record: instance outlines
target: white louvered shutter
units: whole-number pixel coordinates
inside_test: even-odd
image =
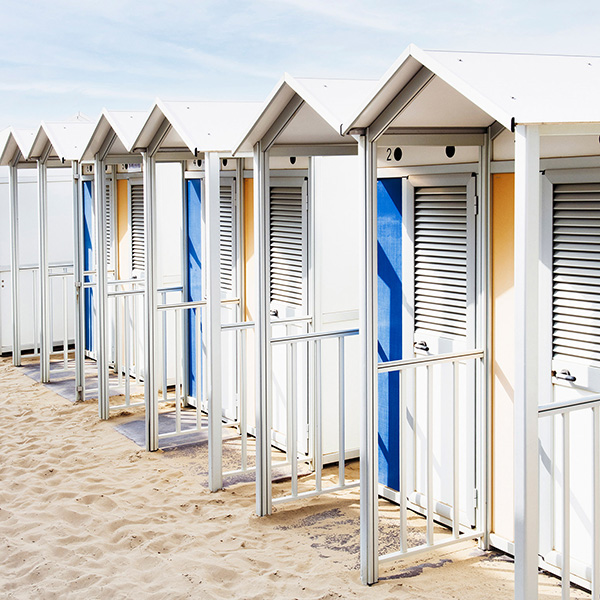
[[[144,270],[145,266],[144,231],[144,196],[142,183],[136,184],[131,183],[130,187],[131,191],[131,229],[132,251],[132,270]]]
[[[415,229],[414,244],[415,259],[414,272],[415,315],[415,331],[426,330],[447,336],[462,337],[467,336],[467,187],[462,185],[414,187],[414,225]]]
[[[114,241],[113,230],[113,211],[112,196],[111,192],[112,188],[112,183],[109,179],[105,184],[105,193],[104,197],[105,201],[105,205],[104,209],[105,213],[105,231],[107,264],[109,269],[114,268],[114,256],[113,245]]]
[[[600,367],[600,183],[555,184],[553,194],[553,357],[580,360]]]
[[[291,305],[300,306],[304,304],[306,295],[305,280],[306,231],[304,209],[304,198],[302,186],[289,187],[275,186],[270,188],[270,301],[280,301]]]
[[[221,289],[224,291],[234,291],[235,287],[235,213],[234,190],[233,184],[222,184],[220,187],[220,269]]]

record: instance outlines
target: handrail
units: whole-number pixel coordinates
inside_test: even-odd
[[[564,413],[593,407],[594,406],[600,404],[600,394],[597,394],[577,399],[540,405],[538,408],[538,413],[539,417],[547,416],[560,413]]]
[[[313,317],[308,315],[301,317],[292,317],[273,320],[269,324],[274,325],[292,324],[297,323],[299,324],[304,322],[308,323],[313,321]]]
[[[409,359],[384,362],[378,364],[378,372],[399,371],[421,365],[427,365],[435,363],[454,362],[465,359],[476,358],[484,358],[484,350],[474,350],[464,352],[448,353],[418,358]]]
[[[165,293],[172,292],[183,291],[183,287],[181,286],[169,286],[171,287],[166,287],[158,288],[157,291],[159,293]]]
[[[201,300],[203,301],[185,302],[174,303],[162,304],[156,306],[157,310],[164,310],[184,308],[190,308],[206,306],[208,302],[205,300]]]
[[[279,344],[324,339],[345,337],[354,335],[358,335],[359,331],[358,329],[350,329],[346,330],[339,330],[327,332],[320,332],[280,337],[271,339],[271,344]]]
[[[253,328],[256,324],[252,321],[246,321],[244,322],[239,322],[224,324],[221,327],[222,330],[241,330]]]
[[[64,277],[73,276],[74,274],[72,271],[71,272],[67,272],[51,273],[48,274],[48,277]]]
[[[145,290],[137,289],[139,290],[121,290],[111,291],[107,293],[108,298],[109,297],[124,296],[128,296],[141,295],[145,293]]]
[[[282,325],[286,324],[290,325],[312,322],[312,316],[305,316],[303,317],[289,317],[291,318],[273,320],[269,323],[272,325]],[[221,330],[240,330],[249,329],[255,326],[255,321],[240,321],[242,322],[228,323],[221,326]]]

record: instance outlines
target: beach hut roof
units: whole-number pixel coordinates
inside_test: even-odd
[[[191,153],[202,152],[231,152],[237,139],[255,116],[260,107],[260,103],[252,102],[171,101],[157,99],[134,145],[135,148],[146,148],[151,145],[165,119],[171,126],[161,143],[161,148],[175,150],[188,149]]]
[[[34,139],[28,158],[35,159],[39,158],[45,151],[50,143],[50,156],[55,157],[62,161],[70,161],[79,159],[94,129],[94,124],[86,118],[57,122],[42,122]]]
[[[340,130],[343,122],[361,106],[372,94],[377,82],[372,80],[297,78],[285,74],[264,103],[258,116],[246,131],[236,147],[236,152],[252,150],[254,145],[266,135],[286,108],[295,99],[301,100],[299,107],[276,142],[285,145],[306,144],[348,144],[348,139],[341,138]]]
[[[444,126],[486,126],[495,120],[507,128],[519,124],[600,123],[600,107],[596,99],[600,90],[600,57],[469,52],[425,51],[411,44],[381,79],[372,96],[350,119],[344,122],[344,134],[355,128],[368,127],[418,74],[432,76],[416,95],[418,102],[409,102],[391,125],[395,127]]]
[[[81,160],[91,161],[100,150],[111,132],[115,133],[116,137],[109,151],[110,155],[127,155],[132,153],[134,143],[148,115],[148,111],[117,111],[104,109],[94,127],[88,142],[80,156]]]
[[[3,141],[0,141],[0,166],[10,165],[14,160],[19,152],[23,162],[28,159],[31,149],[37,131],[33,129],[17,129],[10,127],[7,132]]]

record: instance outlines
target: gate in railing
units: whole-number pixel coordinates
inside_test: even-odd
[[[584,517],[590,528],[591,545],[584,575],[575,581],[582,585],[591,582],[592,599],[600,598],[600,393],[577,399],[551,403],[539,406],[537,415],[541,419],[552,419],[554,436],[559,450],[545,460],[551,465],[551,477],[552,495],[556,497],[552,505],[550,518],[555,522],[549,525],[545,523],[545,529],[552,532],[552,552],[559,555],[558,566],[549,564],[540,559],[540,566],[561,576],[562,600],[570,599],[572,575],[572,551],[571,516],[573,509],[579,513],[579,518]],[[592,418],[584,421],[592,431],[586,431],[580,427],[577,431],[577,437],[581,439],[591,434],[591,461],[589,455],[572,458],[571,453],[572,445],[571,434],[572,426],[571,417],[572,413],[585,414]],[[572,474],[574,464],[578,471],[578,475],[587,482],[591,498],[577,497],[573,507]],[[591,514],[584,515],[583,502],[592,507]],[[587,459],[590,470],[582,473],[581,468]],[[554,532],[556,524],[558,531]]]
[[[399,394],[399,488],[396,498],[400,514],[398,522],[398,549],[376,556],[379,565],[469,540],[482,538],[485,528],[485,507],[482,501],[473,524],[467,518],[461,518],[461,492],[466,474],[465,457],[461,455],[460,425],[462,417],[472,413],[461,408],[469,389],[476,390],[477,386],[468,384],[467,378],[477,377],[477,365],[483,362],[485,352],[478,350],[379,363],[378,373],[397,373]],[[452,476],[450,484],[443,494],[449,501],[442,502],[440,496],[443,483],[439,467],[440,457],[434,450],[434,422],[436,399],[449,404],[450,422],[437,424],[448,431],[451,445],[443,447]],[[425,543],[409,546],[408,510],[424,515],[426,520]],[[469,437],[481,441],[485,430],[484,410],[476,410],[469,427],[474,429]],[[485,485],[485,461],[480,460],[476,480],[480,491]],[[442,530],[434,531],[436,522],[448,526],[447,534]],[[374,535],[377,540],[379,520],[377,515]],[[438,483],[434,485],[434,475],[437,475]],[[434,463],[438,463],[438,468],[434,470]],[[422,485],[423,481],[425,489],[417,489]],[[474,402],[476,408],[482,403]],[[373,507],[376,516],[378,507]]]
[[[286,324],[288,335],[270,339],[271,347],[284,346],[286,350],[286,432],[286,460],[273,462],[272,467],[291,466],[291,491],[274,499],[272,504],[279,504],[353,488],[359,485],[358,481],[346,482],[345,463],[347,455],[346,414],[346,338],[358,335],[359,329],[351,329],[312,333],[291,334],[291,328],[306,319],[282,319],[272,323],[277,325]],[[323,488],[324,448],[324,436],[333,433],[324,427],[323,412],[324,400],[323,396],[324,350],[323,345],[324,341],[331,341],[336,353],[335,364],[337,384],[337,435],[338,439],[337,456],[330,464],[337,462],[338,483]],[[298,386],[298,374],[299,366],[298,355],[302,347],[306,347],[308,356],[309,392],[306,398],[299,398],[297,393],[303,389]],[[299,414],[299,404],[302,400],[308,410],[308,422],[306,423],[309,435],[308,452],[301,452],[298,446]],[[312,461],[315,481],[313,489],[298,492],[298,463]]]
[[[73,324],[74,300],[73,266],[70,262],[50,265],[48,270],[49,292],[49,324],[50,354],[56,354],[56,348],[62,354],[62,368],[53,368],[50,374],[56,374],[72,370],[68,362],[69,346],[74,340]],[[39,266],[21,266],[19,270],[19,288],[16,295],[19,303],[19,309],[13,313],[13,319],[17,319],[16,326],[19,330],[19,348],[13,348],[15,364],[19,365],[21,356],[26,351],[29,357],[39,357],[41,338],[39,295]],[[27,331],[24,331],[23,316],[27,316]],[[29,314],[22,309],[30,303],[31,309]]]

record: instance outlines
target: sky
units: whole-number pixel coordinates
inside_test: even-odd
[[[126,110],[148,110],[157,96],[166,100],[264,100],[285,71],[297,76],[379,79],[410,42],[427,49],[600,55],[600,2],[596,0],[495,0],[367,0],[165,0],[119,1],[111,0],[0,0],[2,52],[0,56],[0,127],[37,128],[41,121],[61,120],[81,112],[95,120],[103,108]]]

